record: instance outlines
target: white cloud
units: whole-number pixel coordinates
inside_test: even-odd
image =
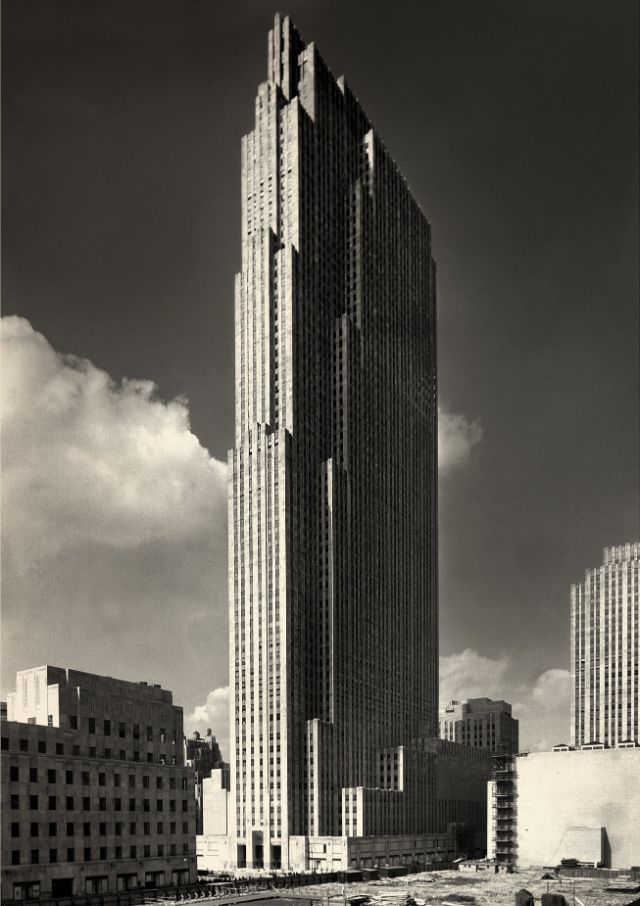
[[[570,672],[564,669],[550,668],[540,674],[531,686],[524,685],[517,671],[517,664],[505,657],[489,658],[481,655],[473,649],[466,649],[459,653],[440,658],[440,701],[444,703],[452,699],[459,701],[474,697],[486,697],[506,700],[512,703],[512,713],[520,722],[520,750],[542,751],[549,750],[556,744],[569,741],[570,707]],[[512,700],[517,694],[517,702]]]
[[[211,458],[190,430],[187,403],[180,398],[166,403],[156,398],[156,387],[152,382],[126,379],[118,384],[87,360],[57,354],[42,335],[34,331],[26,320],[12,316],[2,320],[3,377],[2,400],[4,431],[5,511],[8,553],[19,569],[29,569],[37,561],[82,539],[121,548],[165,539],[179,543],[203,530],[214,515],[225,492],[226,465]]]
[[[197,705],[193,711],[185,717],[185,727],[188,732],[195,730],[202,732],[211,728],[219,743],[224,760],[229,761],[230,755],[228,747],[229,741],[229,686],[216,688],[208,693],[205,705]]]
[[[458,466],[464,465],[470,459],[472,448],[481,441],[483,434],[482,426],[476,421],[470,420],[462,415],[449,412],[440,405],[438,412],[438,439],[439,449],[438,453],[440,473],[444,473]]]
[[[127,380],[117,383],[88,360],[61,355],[21,317],[2,318],[4,629],[6,682],[11,686],[10,671],[48,661],[134,679],[149,679],[173,689],[176,703],[191,705],[186,696],[201,696],[226,672],[226,611],[226,465],[212,458],[190,430],[188,404],[183,398],[162,402],[152,381]]]
[[[532,698],[537,701],[550,704],[566,706],[569,704],[570,696],[571,677],[569,671],[565,669],[553,668],[547,670],[539,676],[534,685],[532,691]]]
[[[468,648],[457,654],[440,657],[440,701],[444,703],[452,699],[461,700],[477,697],[507,698],[508,687],[505,677],[509,664],[508,658],[504,657],[494,659],[482,656],[473,649]]]

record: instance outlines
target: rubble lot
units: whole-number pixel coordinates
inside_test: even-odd
[[[514,906],[516,892],[524,887],[534,895],[536,904],[540,902],[541,895],[546,892],[563,894],[569,904],[579,906],[625,906],[640,897],[640,893],[630,891],[639,884],[621,876],[616,879],[600,878],[566,878],[555,880],[541,880],[545,870],[530,869],[508,874],[496,874],[492,872],[464,873],[456,871],[428,872],[395,878],[350,883],[344,887],[344,894],[348,900],[356,896],[368,895],[372,906],[405,906],[406,896],[412,897],[418,906],[444,906],[448,903],[462,906]],[[342,884],[331,883],[306,887],[303,891],[296,891],[297,897],[328,901],[328,906],[342,906],[343,890]],[[627,892],[613,892],[605,889],[611,885],[630,888]],[[284,890],[281,895],[286,898]]]

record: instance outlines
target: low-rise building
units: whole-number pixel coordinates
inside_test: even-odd
[[[551,752],[536,753],[501,759],[491,788],[492,806],[489,813],[488,830],[490,852],[498,860],[521,866],[556,866],[564,859],[574,859],[582,863],[625,869],[640,864],[640,746],[574,750],[564,745]]]
[[[8,720],[1,722],[2,770],[2,896],[4,900],[95,894],[135,888],[186,884],[196,880],[195,835],[195,807],[192,771],[184,765],[182,709],[174,705],[169,691],[144,683],[133,683],[62,668],[44,666],[17,673],[17,691],[8,700]]]

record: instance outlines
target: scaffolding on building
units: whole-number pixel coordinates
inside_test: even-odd
[[[504,870],[511,871],[517,863],[517,791],[516,756],[509,754],[499,754],[494,756],[493,781],[493,800],[492,804],[494,817],[493,826],[495,863]]]

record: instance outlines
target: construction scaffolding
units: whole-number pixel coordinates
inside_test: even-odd
[[[496,865],[510,872],[517,864],[517,789],[516,756],[508,754],[494,755],[492,807],[493,811],[493,849]]]

